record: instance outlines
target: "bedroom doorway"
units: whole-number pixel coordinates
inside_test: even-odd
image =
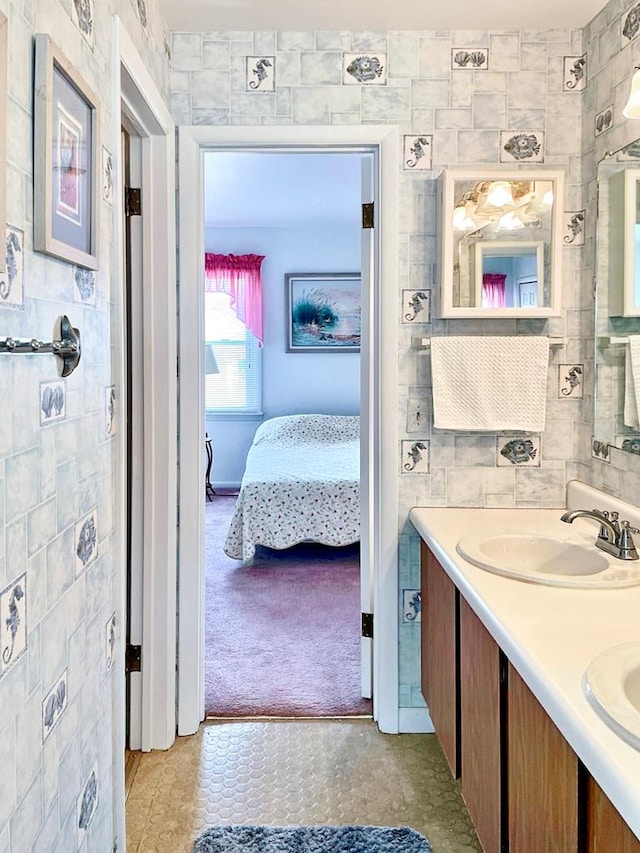
[[[369,553],[371,597],[375,607],[376,631],[372,641],[374,716],[382,732],[398,732],[398,712],[397,513],[397,309],[395,287],[397,280],[397,176],[399,152],[397,127],[372,125],[360,127],[183,127],[179,129],[180,237],[180,339],[180,492],[179,687],[178,700],[179,734],[195,732],[204,715],[203,663],[204,621],[203,569],[204,461],[196,450],[204,444],[204,422],[193,418],[193,411],[203,412],[204,339],[203,334],[203,224],[202,173],[204,152],[214,150],[360,151],[373,153],[377,232],[370,233],[366,259],[376,261],[376,275],[363,299],[363,335],[371,344],[364,348],[361,412],[362,417],[363,465],[361,480],[365,506],[362,541]]]
[[[214,373],[205,374],[205,430],[215,449],[212,478],[216,492],[205,506],[205,713],[215,717],[280,716],[345,716],[371,714],[371,664],[370,639],[361,642],[361,612],[370,612],[370,584],[366,550],[361,564],[357,539],[360,523],[358,442],[357,429],[361,405],[360,333],[362,290],[370,291],[369,238],[363,243],[367,255],[363,266],[362,210],[364,174],[367,201],[372,200],[373,151],[298,151],[264,150],[204,152],[204,244],[207,261],[204,300],[204,347],[214,355]],[[348,315],[343,324],[358,323],[358,347],[332,326],[331,342],[313,348],[313,336],[296,352],[287,318],[302,295]],[[228,304],[228,276],[261,257],[263,347],[253,352],[255,339]],[[246,484],[235,500],[257,429],[261,443],[252,451],[253,473],[260,466],[259,483]],[[222,551],[230,521],[234,532],[229,556]],[[307,484],[291,497],[292,486],[300,470]],[[304,450],[293,444],[294,433],[304,441]],[[280,520],[274,519],[273,504],[278,504]],[[280,435],[288,447],[283,454]]]

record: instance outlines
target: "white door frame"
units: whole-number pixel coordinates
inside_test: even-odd
[[[116,427],[118,446],[115,516],[120,651],[116,683],[116,736],[121,744],[114,757],[117,775],[123,778],[125,710],[124,683],[124,620],[126,616],[126,430],[123,391],[126,382],[124,306],[124,256],[121,127],[124,115],[139,135],[142,160],[142,302],[144,334],[143,394],[144,420],[144,457],[133,461],[143,479],[143,504],[141,518],[143,541],[142,566],[132,568],[141,573],[142,602],[133,602],[142,612],[142,656],[140,720],[132,721],[132,727],[139,730],[141,750],[167,749],[175,739],[176,723],[175,703],[177,463],[177,363],[175,207],[175,126],[168,108],[118,16],[113,16],[113,49],[111,150],[114,168],[113,227],[113,276],[115,297],[113,347],[114,372],[118,396]]]
[[[367,421],[372,441],[370,490],[372,509],[369,524],[373,562],[373,592],[375,619],[373,651],[373,697],[375,718],[381,731],[395,734],[399,729],[398,648],[398,294],[397,282],[399,134],[397,126],[367,126],[179,127],[179,305],[180,309],[179,508],[178,734],[193,734],[204,717],[203,543],[204,479],[203,320],[204,260],[203,193],[202,162],[204,150],[217,148],[277,148],[308,151],[368,147],[377,154],[378,211],[376,216],[378,263],[371,303],[368,385],[372,390],[369,412],[361,412]]]

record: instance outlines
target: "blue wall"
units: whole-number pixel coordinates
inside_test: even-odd
[[[293,272],[356,272],[360,270],[361,236],[360,227],[341,225],[309,225],[292,228],[225,228],[207,229],[205,235],[206,250],[221,253],[254,253],[266,256],[262,264],[264,329],[263,372],[263,409],[265,418],[294,413],[356,414],[359,410],[360,382],[360,356],[355,353],[287,353],[285,326],[285,274]],[[221,486],[238,485],[242,476],[247,451],[260,420],[218,420],[208,417],[205,426],[214,446],[215,457],[212,482]]]

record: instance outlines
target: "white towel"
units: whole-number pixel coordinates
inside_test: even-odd
[[[544,431],[546,411],[549,341],[546,336],[468,336],[464,337],[434,337],[431,341],[432,374],[434,409],[434,427],[441,429],[483,431],[513,430],[535,432]]]
[[[638,400],[640,400],[640,335],[629,336],[629,341],[626,346],[625,359],[625,382],[624,405],[624,425],[640,431],[640,414],[638,408]]]

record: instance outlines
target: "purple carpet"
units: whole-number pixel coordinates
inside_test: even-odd
[[[360,640],[359,545],[338,548],[306,543],[281,551],[258,547],[253,565],[247,566],[224,555],[223,545],[236,497],[217,495],[205,507],[206,564],[205,667],[205,709],[209,716],[326,716],[371,714],[371,702],[360,697]]]

